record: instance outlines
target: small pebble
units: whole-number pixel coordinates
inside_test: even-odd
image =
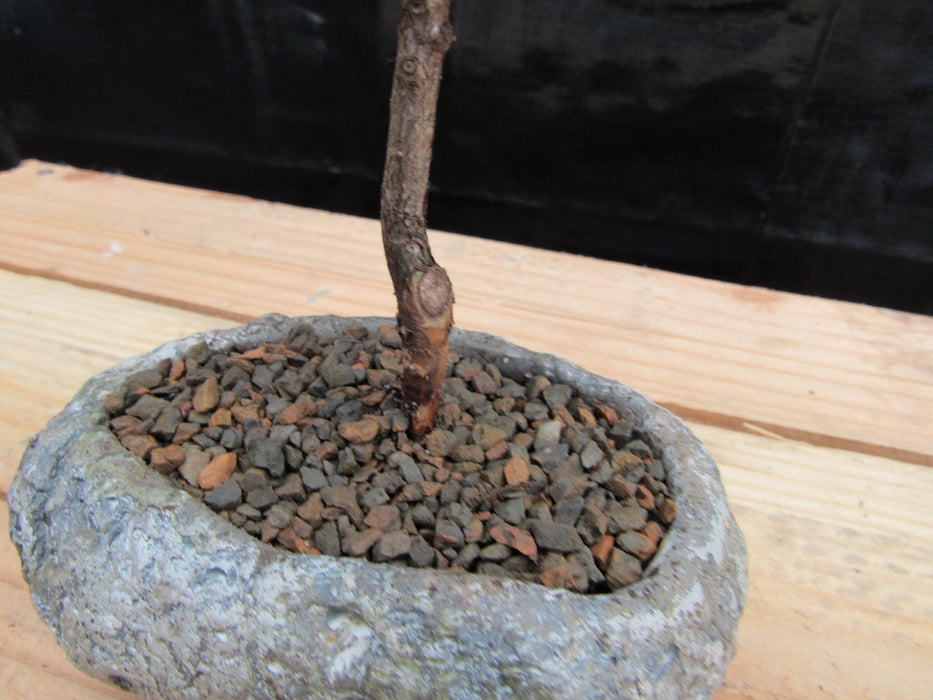
[[[227,356],[199,342],[182,357],[132,375],[124,388],[106,399],[111,428],[125,447],[235,525],[263,541],[299,553],[366,557],[370,560],[504,576],[582,592],[603,592],[636,582],[679,512],[667,483],[662,453],[613,408],[575,394],[573,387],[538,374],[515,382],[492,363],[451,355],[437,427],[424,438],[408,436],[408,419],[399,401],[400,337],[393,323],[371,333],[360,325],[343,335],[312,337],[306,329],[283,343],[268,343]]]

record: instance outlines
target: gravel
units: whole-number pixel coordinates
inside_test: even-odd
[[[371,334],[361,328],[336,337],[315,337],[300,327],[284,342],[220,353],[195,345],[181,358],[132,374],[119,394],[108,398],[112,430],[124,445],[222,517],[272,545],[311,555],[368,557],[371,561],[461,570],[520,579],[592,594],[610,591],[638,580],[677,513],[677,503],[669,497],[659,450],[608,407],[588,403],[573,387],[534,373],[522,383],[503,377],[498,368],[478,358],[451,356],[437,428],[422,439],[407,435],[407,420],[398,397],[402,361],[395,330],[386,326]],[[223,454],[236,455],[236,471],[214,488],[197,487],[218,480],[199,478],[211,460]]]

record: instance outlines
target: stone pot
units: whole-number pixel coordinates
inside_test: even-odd
[[[235,329],[200,334],[170,343],[92,378],[32,442],[9,491],[11,536],[19,551],[34,604],[78,669],[145,696],[165,698],[492,698],[651,698],[708,697],[718,686],[735,651],[737,622],[745,601],[747,582],[744,540],[729,509],[715,464],[680,419],[623,385],[589,373],[562,359],[525,350],[489,335],[454,329],[451,348],[496,364],[507,377],[534,371],[576,386],[582,394],[611,405],[659,445],[679,513],[642,581],[609,594],[585,595],[512,580],[370,563],[360,559],[299,555],[265,545],[221,519],[126,451],[109,431],[103,401],[133,372],[181,355],[195,342],[206,341],[213,350],[282,339],[300,321],[332,334],[351,324],[376,328],[388,319],[288,318],[275,315]]]

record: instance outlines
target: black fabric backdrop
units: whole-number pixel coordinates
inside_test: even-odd
[[[455,45],[448,60],[440,105],[429,219],[433,227],[671,269],[698,275],[933,313],[933,3],[926,0],[454,0]],[[20,157],[35,157],[376,217],[394,45],[395,0],[164,0],[158,4],[126,0],[0,0],[0,162],[9,167]]]

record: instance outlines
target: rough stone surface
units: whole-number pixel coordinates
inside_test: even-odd
[[[386,565],[346,558],[299,555],[265,545],[207,510],[123,448],[108,428],[103,401],[132,374],[205,345],[215,350],[282,339],[297,323],[313,323],[319,334],[334,334],[351,325],[379,329],[388,319],[290,319],[272,315],[248,326],[187,338],[125,363],[92,379],[30,445],[9,492],[10,528],[36,608],[79,669],[147,697],[472,698],[514,697],[543,698],[574,697],[659,698],[711,696],[735,651],[735,633],[747,586],[744,542],[728,508],[715,465],[680,420],[624,386],[601,378],[552,356],[530,353],[491,336],[454,330],[451,349],[494,365],[506,377],[541,375],[575,387],[594,402],[611,408],[662,447],[667,484],[680,509],[642,580],[612,593],[587,596],[519,581]],[[411,551],[426,561],[432,552],[415,536]],[[330,379],[336,386],[347,372],[342,367]]]

